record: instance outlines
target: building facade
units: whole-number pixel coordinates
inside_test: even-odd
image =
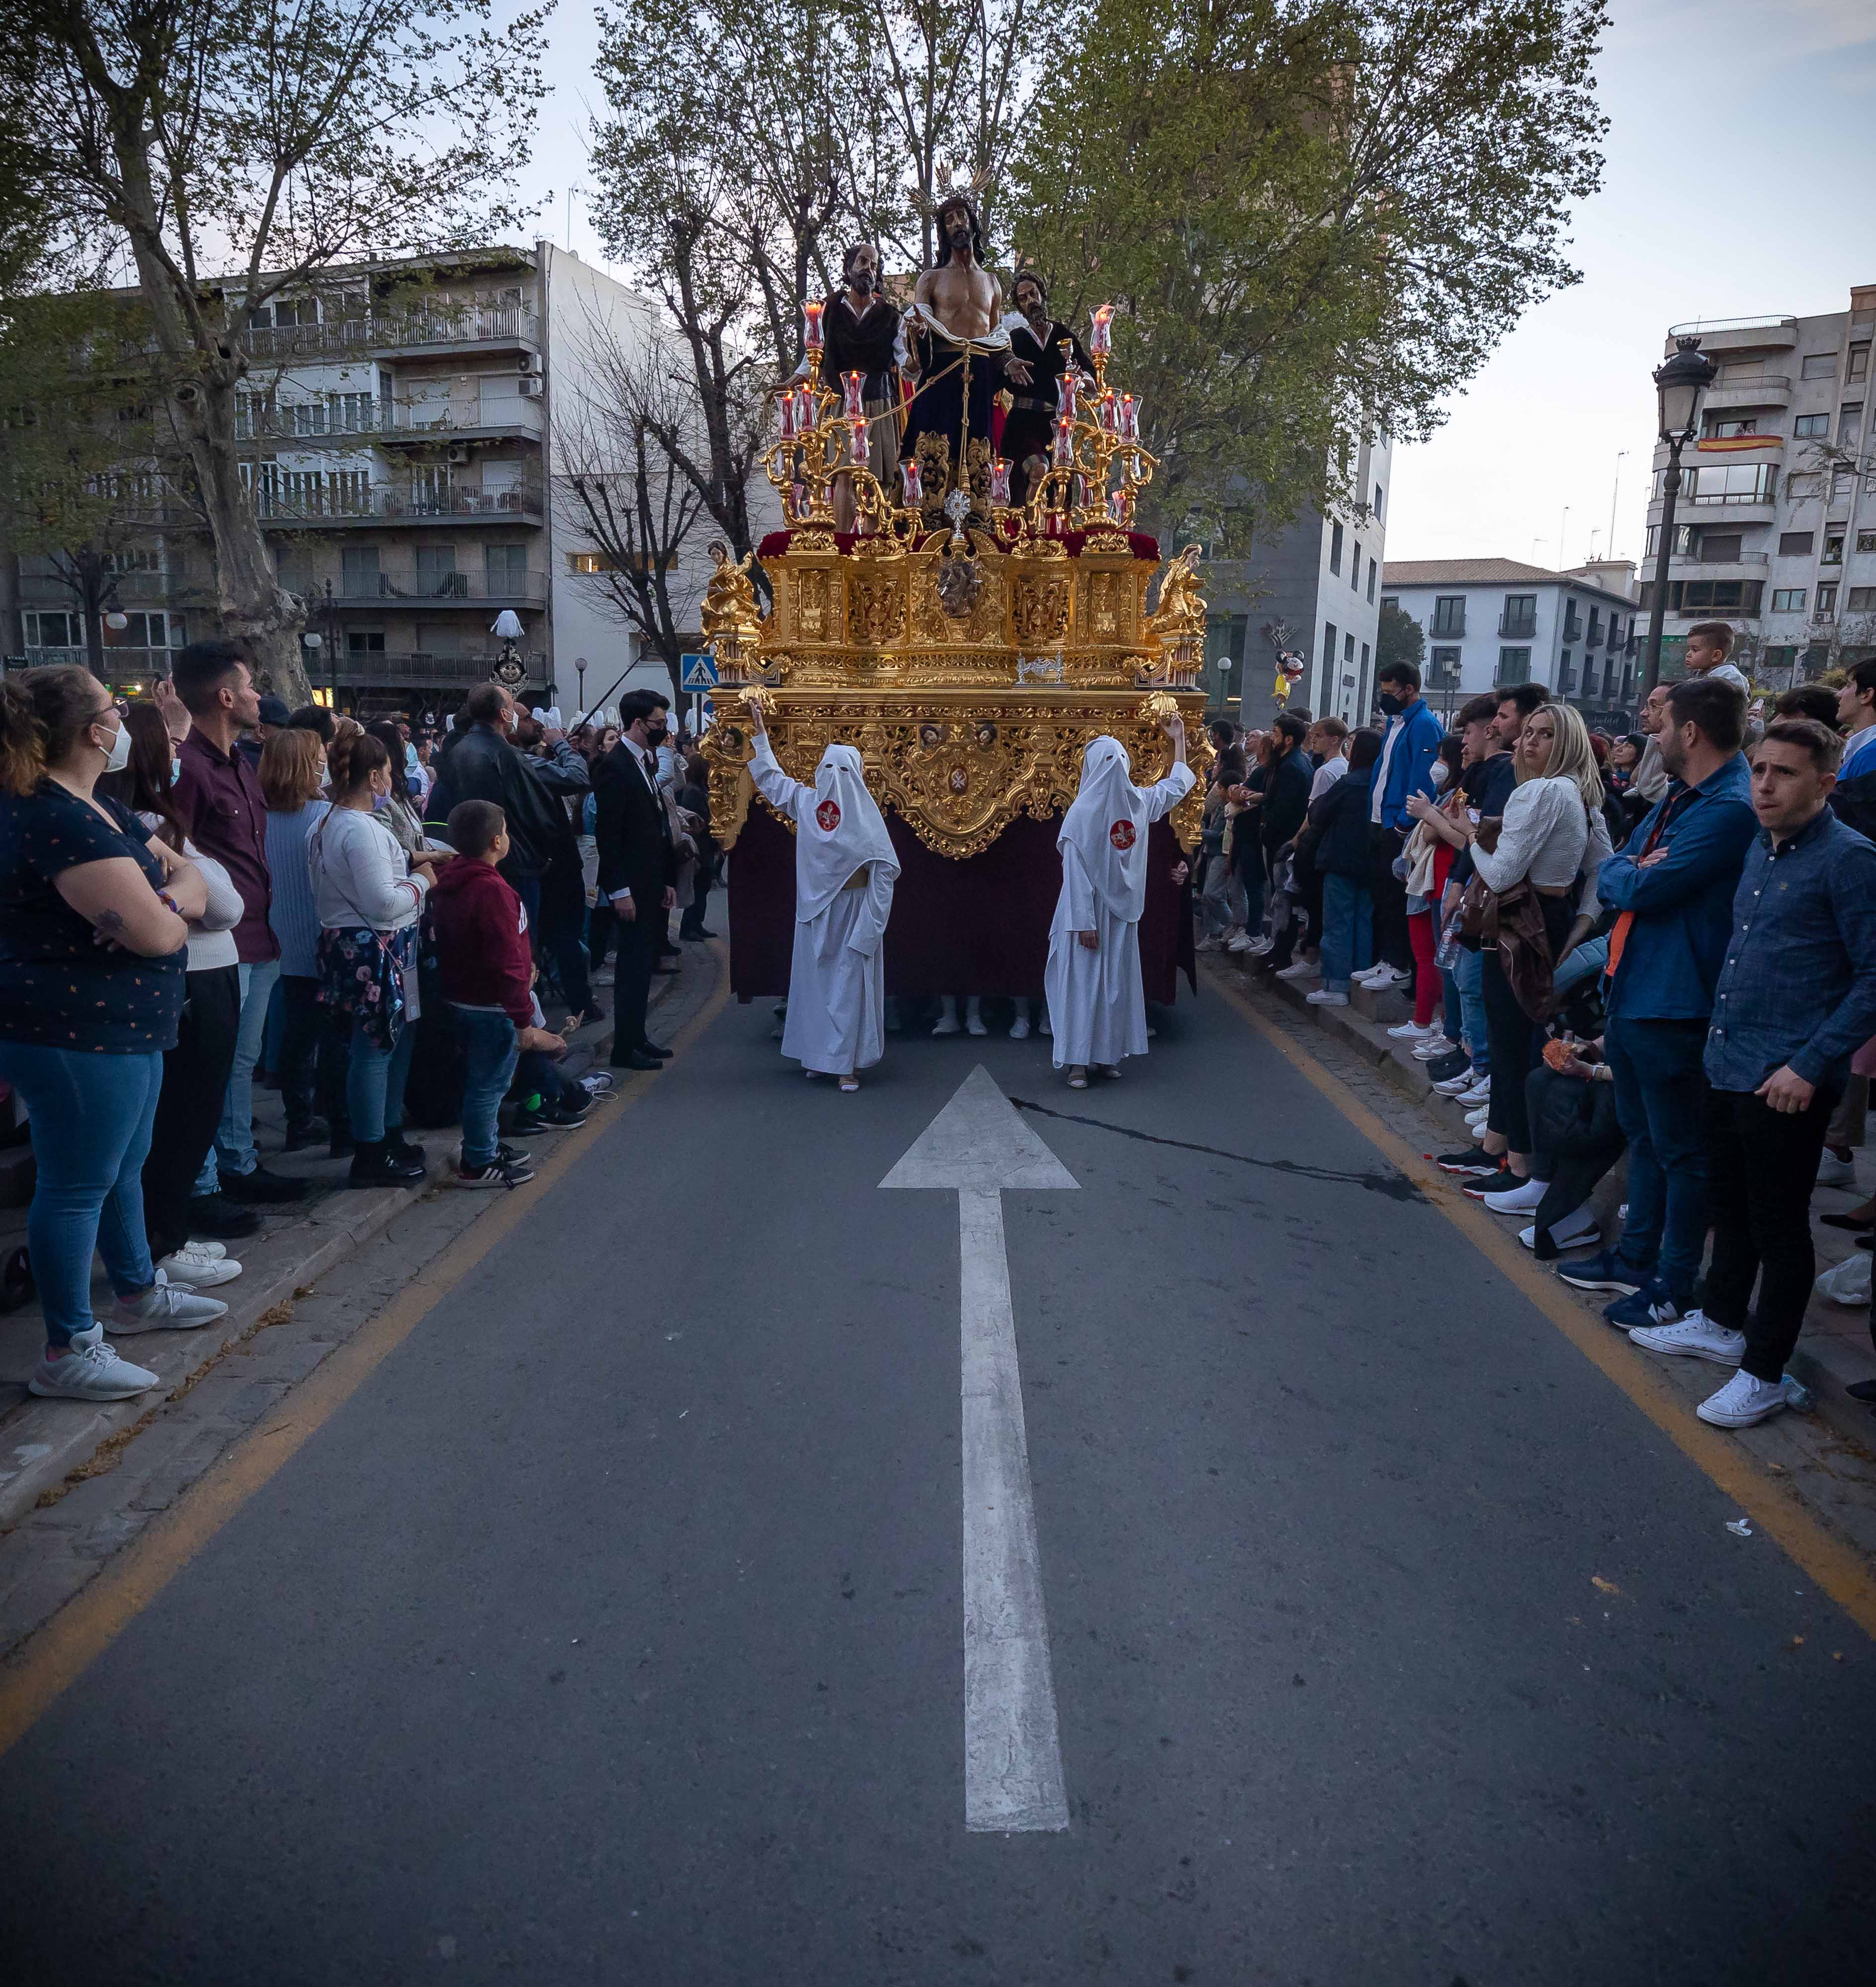
[[[281,584],[307,602],[305,663],[316,695],[349,709],[451,708],[474,683],[487,680],[503,646],[491,626],[505,609],[520,621],[524,700],[575,703],[579,683],[596,704],[637,681],[670,688],[663,659],[639,656],[634,636],[590,580],[597,554],[555,504],[557,403],[596,386],[595,341],[642,346],[656,335],[656,306],[568,251],[543,241],[531,249],[497,248],[326,271],[304,295],[284,294],[250,315],[253,367],[236,410],[241,474],[276,558]],[[106,675],[134,693],[190,639],[214,632],[212,556],[206,528],[150,481],[147,530],[133,549],[118,552],[101,613]],[[86,615],[54,559],[11,559],[16,651],[28,663],[87,658]],[[709,562],[688,548],[683,594],[693,614]]]
[[[1876,326],[1876,285],[1853,288],[1844,311],[1683,325],[1671,329],[1664,349],[1689,335],[1719,369],[1702,406],[1700,435],[1685,452],[1665,609],[1662,676],[1678,676],[1686,626],[1702,619],[1724,619],[1736,629],[1736,656],[1755,680],[1775,687],[1876,652],[1876,464],[1867,439],[1871,347]],[[1668,450],[1657,444],[1644,566],[1643,612],[1652,601]]]
[[[1385,567],[1382,597],[1419,625],[1426,636],[1423,691],[1436,709],[1449,714],[1468,697],[1488,690],[1535,681],[1580,709],[1592,725],[1627,729],[1635,707],[1638,661],[1638,604],[1627,590],[1628,565],[1611,562],[1562,573],[1504,558],[1394,562]]]
[[[1291,707],[1342,715],[1351,725],[1372,707],[1376,637],[1389,492],[1391,447],[1385,440],[1362,447],[1354,466],[1351,482],[1361,501],[1339,515],[1314,510],[1304,513],[1242,560],[1207,561],[1203,574],[1209,614],[1206,680],[1209,709],[1253,727],[1265,724],[1277,707],[1275,687],[1279,653],[1287,651],[1304,658],[1306,672],[1290,693]]]

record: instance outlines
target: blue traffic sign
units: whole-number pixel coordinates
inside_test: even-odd
[[[683,671],[682,689],[687,692],[708,691],[717,687],[718,677],[714,659],[709,654],[684,654],[681,659]]]

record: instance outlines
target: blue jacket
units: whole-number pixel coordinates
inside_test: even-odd
[[[1432,796],[1430,767],[1445,733],[1443,726],[1422,699],[1417,697],[1407,710],[1390,721],[1388,730],[1394,736],[1393,751],[1388,761],[1386,782],[1381,794],[1378,814],[1372,816],[1385,827],[1404,832],[1412,825],[1405,812],[1405,801],[1412,793]]]
[[[1760,829],[1750,803],[1750,771],[1743,755],[1736,754],[1699,786],[1690,789],[1675,781],[1620,851],[1604,861],[1598,872],[1598,895],[1604,908],[1636,913],[1606,1003],[1609,1018],[1709,1020],[1732,925],[1733,903],[1748,851]],[[1665,859],[1647,869],[1638,866],[1658,820],[1667,815],[1667,830],[1655,847]]]

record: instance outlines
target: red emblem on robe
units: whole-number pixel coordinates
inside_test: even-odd
[[[831,833],[838,826],[842,818],[840,808],[835,801],[830,798],[822,801],[816,809],[816,818],[819,826],[825,832]]]
[[[1125,852],[1134,845],[1136,837],[1135,830],[1131,821],[1122,820],[1115,822],[1110,828],[1109,841],[1117,850]]]

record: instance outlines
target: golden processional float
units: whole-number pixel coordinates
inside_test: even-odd
[[[1211,751],[1202,726],[1205,607],[1195,582],[1196,545],[1162,566],[1156,540],[1134,528],[1135,501],[1157,464],[1139,440],[1138,401],[1107,384],[1111,308],[1094,313],[1092,393],[1071,370],[1062,377],[1048,469],[1021,507],[1010,504],[1011,467],[979,439],[959,447],[952,487],[926,489],[915,462],[902,464],[905,502],[897,504],[869,467],[868,422],[856,373],[835,393],[821,381],[820,305],[808,305],[807,377],[781,397],[781,433],[764,457],[786,522],[739,563],[720,547],[702,617],[719,678],[716,722],[705,736],[714,836],[731,854],[727,868],[732,987],[744,999],[786,993],[793,936],[794,831],[753,791],[747,703],[759,696],[776,756],[792,776],[808,784],[828,743],[857,747],[902,861],[885,953],[889,993],[1014,994],[1038,993],[1061,875],[1056,830],[1077,790],[1084,747],[1104,733],[1125,743],[1139,784],[1165,777],[1172,756],[1162,723],[1177,712],[1186,721],[1189,759],[1202,778]],[[1192,968],[1189,884],[1180,868],[1199,834],[1202,785],[1152,832],[1153,857],[1140,942],[1146,997],[1171,1002],[1178,967]],[[829,498],[842,477],[852,491],[854,529],[837,531]],[[762,614],[749,569],[754,558],[770,581],[773,605]]]

